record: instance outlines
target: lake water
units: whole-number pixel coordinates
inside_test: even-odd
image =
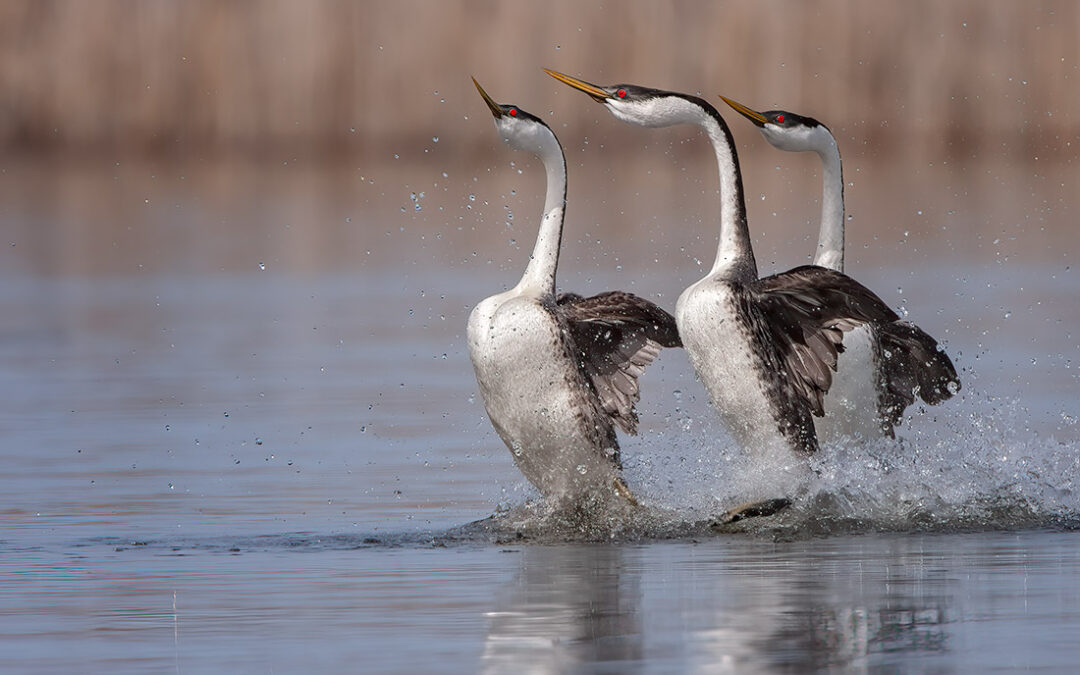
[[[822,450],[815,482],[788,513],[716,532],[706,524],[749,482],[769,480],[740,464],[680,351],[665,352],[643,378],[641,435],[622,440],[627,479],[646,504],[642,514],[581,529],[539,506],[485,417],[464,345],[464,319],[477,299],[515,283],[535,229],[529,183],[507,187],[492,177],[439,190],[428,175],[390,180],[389,197],[351,169],[293,175],[284,168],[100,167],[11,166],[0,176],[4,245],[0,258],[0,435],[0,670],[7,672],[738,672],[841,670],[900,672],[1070,672],[1080,658],[1080,429],[1078,240],[1068,208],[1045,211],[1032,236],[993,200],[921,205],[949,222],[945,233],[853,230],[850,272],[945,343],[964,379],[961,394],[943,406],[910,410],[897,441]],[[647,214],[637,245],[589,224],[606,202],[588,202],[579,235],[568,238],[562,283],[584,293],[624,287],[671,306],[714,246],[702,227],[659,229]],[[797,264],[806,241],[765,227],[758,242],[764,270]],[[812,179],[767,196],[778,220],[795,212],[814,187]],[[649,197],[633,191],[607,198],[643,213]]]

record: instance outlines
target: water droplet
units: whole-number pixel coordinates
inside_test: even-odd
[[[266,269],[266,266],[264,262],[259,262],[258,265],[259,269],[263,271]]]
[[[516,456],[520,457],[522,453],[522,447],[520,441],[515,440],[511,443],[511,447],[512,453]]]
[[[576,469],[579,474],[584,475],[586,474],[588,470],[586,466],[582,464],[577,466]]]
[[[434,143],[438,143],[439,142],[439,138],[438,136],[434,136],[433,135],[432,140]]]

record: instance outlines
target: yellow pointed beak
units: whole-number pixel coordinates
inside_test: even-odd
[[[492,99],[481,86],[473,76],[472,80],[479,93],[486,103],[494,116],[496,118],[502,117],[504,113],[500,105]]]
[[[544,68],[544,72],[556,79],[572,87],[588,94],[595,100],[600,102],[611,97],[607,92],[595,85],[572,77],[556,71]]]
[[[722,95],[720,97],[732,108],[758,126],[763,126],[769,121],[762,114]]]

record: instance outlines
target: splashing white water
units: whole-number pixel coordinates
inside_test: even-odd
[[[1059,441],[1028,429],[1025,407],[1020,402],[958,398],[941,407],[908,417],[897,438],[861,442],[851,441],[824,447],[809,461],[809,471],[795,462],[783,467],[763,465],[737,447],[716,423],[707,423],[693,432],[664,435],[670,451],[655,457],[639,455],[627,461],[627,474],[650,505],[673,510],[688,520],[709,517],[751,497],[794,497],[795,503],[785,512],[754,527],[815,533],[885,530],[925,530],[988,529],[1074,525],[1080,521],[1080,495],[1076,490],[1076,476],[1080,475],[1080,443]],[[792,476],[802,469],[806,473],[793,484]]]

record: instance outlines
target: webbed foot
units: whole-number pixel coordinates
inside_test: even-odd
[[[626,500],[631,506],[639,506],[639,503],[625,482],[622,477],[616,477],[613,482],[615,492]]]
[[[747,518],[769,516],[774,514],[790,506],[794,502],[788,498],[776,498],[755,502],[747,502],[727,511],[714,521],[713,527],[734,523]]]

